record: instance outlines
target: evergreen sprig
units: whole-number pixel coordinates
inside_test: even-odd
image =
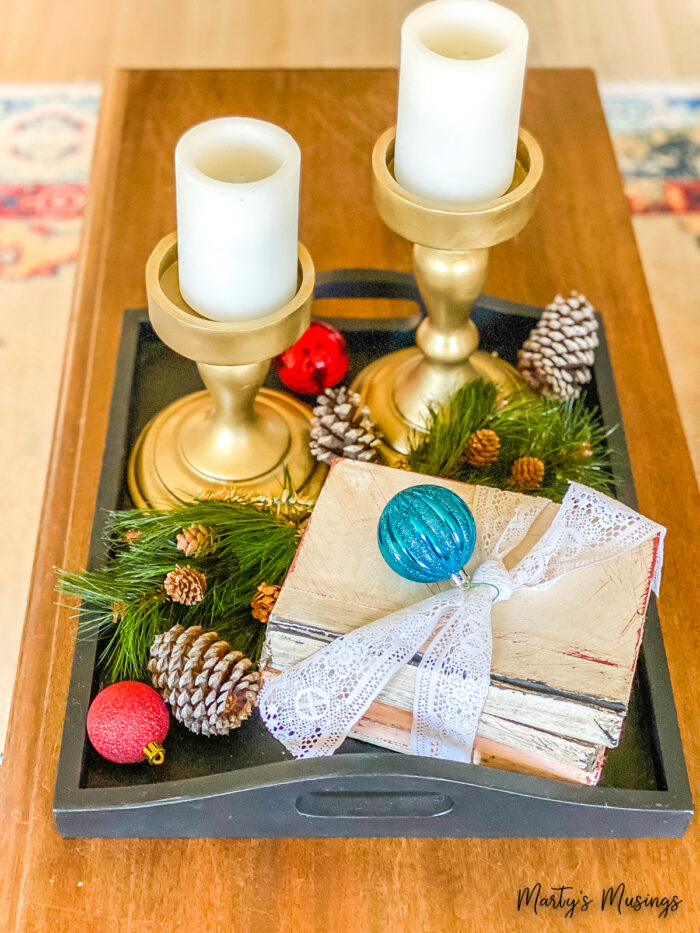
[[[58,591],[79,598],[80,631],[99,632],[105,639],[100,658],[105,678],[110,681],[144,677],[149,649],[156,635],[179,623],[185,626],[196,624],[217,632],[235,648],[257,662],[264,637],[264,627],[250,616],[250,603],[259,583],[281,584],[292,562],[300,536],[299,524],[244,501],[206,501],[189,503],[171,511],[127,510],[110,513],[104,533],[111,552],[106,564],[97,570],[77,573],[59,571]],[[203,600],[191,607],[172,602],[162,589],[165,576],[177,566],[191,565],[205,574],[208,586]],[[194,525],[204,526],[213,534],[213,547],[188,558],[177,547],[177,533]]]
[[[470,483],[509,488],[510,471],[516,459],[527,456],[540,458],[546,467],[542,485],[529,493],[561,502],[569,481],[579,482],[609,494],[614,488],[609,448],[605,442],[609,433],[603,425],[598,409],[590,406],[582,399],[569,399],[563,402],[549,397],[520,393],[512,395],[505,406],[498,401],[495,386],[479,380],[462,387],[445,406],[431,411],[427,433],[412,440],[406,460],[413,471]],[[464,460],[463,454],[472,433],[483,428],[494,430],[501,441],[499,455],[495,463],[474,468]]]
[[[496,415],[497,391],[494,383],[478,380],[462,388],[441,407],[431,407],[428,434],[416,434],[410,439],[411,447],[407,455],[408,464],[412,470],[433,476],[454,477],[458,471],[460,458],[472,433],[477,430],[490,426]]]

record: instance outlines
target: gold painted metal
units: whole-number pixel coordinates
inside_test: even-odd
[[[144,746],[143,751],[144,756],[150,765],[163,765],[165,758],[165,750],[162,744],[158,742],[153,741]]]
[[[520,129],[513,184],[502,197],[464,209],[450,210],[429,201],[417,198],[397,183],[393,173],[395,130],[391,127],[377,140],[372,159],[375,203],[384,222],[395,232],[414,243],[413,269],[428,315],[418,328],[415,348],[398,351],[373,362],[358,375],[351,388],[360,392],[391,449],[403,454],[408,450],[410,434],[424,430],[430,406],[441,403],[465,384],[479,377],[495,382],[502,395],[526,386],[517,370],[496,355],[478,350],[479,335],[469,315],[486,279],[489,248],[516,235],[526,224],[534,211],[536,190],[543,168],[543,157],[537,141],[527,131]]]
[[[309,325],[314,283],[314,266],[305,247],[299,243],[299,272],[297,293],[282,309],[252,321],[218,322],[204,318],[187,305],[179,291],[176,233],[171,233],[156,246],[145,267],[150,321],[159,337],[174,351],[196,362],[206,389],[181,398],[165,408],[144,428],[131,453],[128,472],[129,490],[136,506],[168,508],[204,493],[213,493],[234,487],[251,494],[279,494],[287,468],[294,486],[310,496],[317,486],[317,465],[309,451],[311,409],[285,393],[262,388],[272,358],[292,345]]]

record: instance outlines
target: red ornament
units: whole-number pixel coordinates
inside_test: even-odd
[[[303,394],[318,394],[327,388],[337,385],[344,377],[347,372],[349,364],[345,341],[341,333],[329,324],[317,321],[311,323],[302,336],[287,350],[276,358],[275,362],[280,378],[286,387],[293,391]]]
[[[87,731],[90,741],[97,752],[107,760],[121,764],[142,762],[145,758],[152,764],[163,764],[164,750],[162,744],[168,732],[170,720],[168,708],[162,698],[151,686],[135,681],[124,681],[106,687],[92,701],[87,718]]]

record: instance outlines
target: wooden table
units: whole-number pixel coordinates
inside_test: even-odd
[[[59,931],[278,931],[476,931],[559,928],[563,911],[516,912],[517,892],[525,884],[568,885],[593,897],[593,904],[571,923],[574,929],[657,929],[657,911],[600,916],[601,889],[625,880],[628,893],[681,897],[684,903],[670,916],[676,930],[700,929],[700,900],[695,899],[698,863],[697,821],[682,840],[62,840],[55,831],[51,807],[75,629],[67,611],[55,607],[53,567],[81,568],[87,553],[123,309],[145,305],[144,264],[154,244],[174,227],[173,149],[178,136],[193,123],[225,114],[249,114],[281,124],[298,139],[304,155],[300,233],[319,270],[350,265],[409,269],[411,247],[383,226],[372,207],[369,154],[376,138],[394,119],[396,74],[382,71],[118,72],[103,107],[52,458],[5,759],[1,770],[3,843],[0,855],[0,926],[6,930]],[[670,528],[660,612],[692,782],[697,774],[699,743],[692,727],[700,651],[697,635],[700,502],[592,73],[588,71],[533,71],[528,78],[523,121],[544,147],[546,167],[539,208],[523,234],[494,250],[486,290],[501,297],[543,305],[559,290],[582,290],[604,315],[641,510]]]

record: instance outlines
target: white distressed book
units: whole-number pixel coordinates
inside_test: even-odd
[[[629,700],[650,589],[657,542],[650,540],[609,561],[577,570],[543,591],[517,591],[510,599],[493,605],[493,648],[491,685],[477,735],[476,752],[483,760],[593,783],[599,778],[605,748],[617,745]],[[268,624],[265,655],[271,674],[285,670],[341,634],[422,599],[451,584],[418,584],[400,578],[384,563],[377,544],[377,523],[385,504],[400,490],[419,483],[442,484],[471,504],[475,487],[376,465],[337,460],[332,467]],[[417,657],[391,679],[353,734],[366,740],[407,751]],[[560,506],[549,502],[524,540],[504,561],[512,567],[546,530]],[[514,512],[524,496],[509,493]],[[476,558],[472,558],[466,570],[474,569]]]

